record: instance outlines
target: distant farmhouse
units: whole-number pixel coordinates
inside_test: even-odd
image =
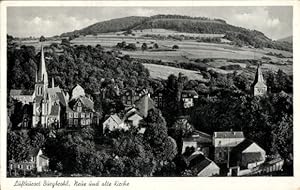
[[[44,55],[44,51],[42,46],[41,51],[41,58],[40,63],[36,72],[35,88],[33,91],[29,90],[18,90],[14,89],[10,91],[10,96],[14,99],[22,103],[22,104],[26,104],[32,107],[32,117],[24,118],[27,122],[22,125],[28,127],[30,126],[35,127],[51,127],[60,128],[62,123],[67,123],[67,126],[72,127],[87,126],[93,124],[99,125],[99,119],[97,114],[94,109],[94,103],[91,97],[85,94],[83,88],[78,85],[73,88],[70,97],[68,92],[63,91],[59,86],[55,86],[53,77],[52,80],[51,87],[49,87],[48,75]]]

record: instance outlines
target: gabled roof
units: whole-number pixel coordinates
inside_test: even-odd
[[[203,154],[196,152],[192,154],[188,159],[188,163],[189,163],[188,167],[193,171],[196,173],[199,173],[200,172],[211,164],[214,161],[212,161],[204,156]]]
[[[198,93],[194,90],[183,90],[182,92],[182,96],[186,96],[185,95],[188,97],[198,97]]]
[[[92,110],[94,109],[94,103],[90,98],[84,97],[80,97],[80,99],[84,106]]]
[[[94,102],[90,99],[89,98],[84,96],[84,97],[82,96],[75,99],[72,99],[69,103],[70,108],[73,109],[74,105],[79,101],[82,103],[82,107],[89,108],[87,109],[94,110]]]
[[[253,144],[257,144],[256,143],[250,140],[246,139],[245,140],[236,146],[232,149],[232,152],[239,153],[241,153],[246,149]]]
[[[122,121],[117,114],[114,114],[112,115],[108,118],[112,118],[117,124],[121,124],[122,122]]]
[[[133,121],[134,120],[140,120],[144,118],[137,113],[133,113],[133,114],[127,117],[127,120]]]
[[[61,93],[61,89],[59,87],[55,87],[53,88],[48,88],[48,93],[50,96],[53,102],[54,101],[59,100],[59,98],[57,94],[57,93]]]
[[[147,117],[148,113],[149,110],[150,112],[150,110],[155,108],[155,102],[147,95],[142,96],[139,100],[138,100],[134,103],[137,109],[143,117]]]
[[[34,90],[29,90],[17,89],[13,89],[11,90],[10,91],[10,95],[13,96],[23,95],[26,96],[32,96],[34,92]]]
[[[244,138],[244,135],[242,131],[224,131],[222,132],[214,132],[214,137],[217,138]]]
[[[181,139],[185,142],[192,142],[190,141],[201,143],[212,143],[212,139],[211,135],[207,134],[203,132],[198,131],[194,131],[192,135],[188,137]]]
[[[60,102],[63,106],[66,106],[67,105],[67,101],[64,96],[62,92],[60,92],[56,93],[56,94]]]

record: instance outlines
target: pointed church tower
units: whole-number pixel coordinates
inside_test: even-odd
[[[267,86],[264,81],[263,76],[261,69],[260,64],[258,64],[255,77],[254,81],[251,87],[252,92],[254,96],[261,96],[267,93]]]
[[[48,74],[47,74],[45,61],[44,54],[43,46],[41,46],[41,58],[39,67],[38,76],[38,82],[43,82],[48,88]]]
[[[39,124],[43,125],[41,126],[46,126],[47,124],[47,117],[48,107],[49,107],[47,102],[48,82],[48,77],[44,56],[43,46],[41,46],[41,58],[40,62],[38,66],[38,70],[36,73],[35,93],[35,95],[33,103],[33,114],[32,123],[33,127],[35,127]]]

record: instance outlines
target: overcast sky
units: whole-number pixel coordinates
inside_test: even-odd
[[[218,18],[224,19],[230,24],[243,27],[250,29],[255,29],[260,31],[270,38],[277,39],[292,35],[292,19],[293,15],[292,11],[292,7],[270,7],[253,6],[249,7],[170,7],[166,8],[158,7],[78,7],[9,7],[7,10],[7,30],[8,34],[19,37],[25,37],[34,36],[38,37],[42,35],[47,36],[52,36],[82,28],[100,21],[129,16],[150,16],[158,14],[176,14],[201,17]]]

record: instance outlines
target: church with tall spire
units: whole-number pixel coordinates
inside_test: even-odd
[[[45,61],[43,45],[41,48],[41,59],[36,72],[35,87],[33,97],[33,105],[32,126],[35,127],[39,126],[44,127],[48,127],[52,125],[59,127],[61,118],[61,104],[66,104],[66,99],[63,92],[59,87],[60,86],[55,87],[54,83],[54,79],[52,77],[52,83],[50,88],[49,86],[48,75]]]
[[[251,90],[253,95],[256,96],[262,96],[266,94],[267,92],[267,86],[264,81],[263,76],[261,69],[261,65],[259,63],[256,70],[256,73],[254,81],[251,86]]]

